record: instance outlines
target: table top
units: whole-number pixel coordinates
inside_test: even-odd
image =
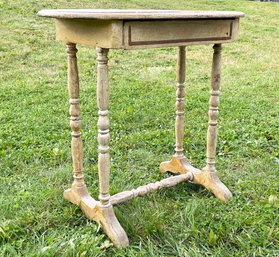
[[[38,12],[39,16],[62,19],[84,19],[107,20],[143,20],[166,19],[213,19],[236,18],[243,17],[245,13],[233,11],[201,11],[179,10],[158,10],[121,9],[46,9]]]

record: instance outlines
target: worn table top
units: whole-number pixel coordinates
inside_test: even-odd
[[[245,13],[233,11],[201,11],[179,10],[154,10],[122,9],[50,9],[48,10],[42,10],[38,12],[39,16],[54,18],[63,19],[85,19],[108,20],[132,20],[169,19],[213,19],[232,18],[236,18],[243,17]]]

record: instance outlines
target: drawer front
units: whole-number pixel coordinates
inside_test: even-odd
[[[212,43],[217,43],[226,41],[232,41],[237,38],[238,26],[238,19],[228,19],[224,20],[186,20],[140,21],[130,21],[124,22],[124,29],[123,38],[125,49],[136,48],[143,48],[167,46],[182,45]]]

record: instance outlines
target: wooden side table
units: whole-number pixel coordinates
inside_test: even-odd
[[[67,44],[68,62],[68,83],[70,102],[70,124],[72,131],[72,140],[71,144],[73,165],[73,175],[74,181],[70,189],[64,191],[64,197],[69,201],[80,206],[86,217],[99,223],[116,247],[124,247],[129,244],[128,237],[114,214],[113,206],[137,196],[141,196],[159,189],[169,187],[185,181],[190,181],[202,185],[211,191],[216,197],[225,202],[231,197],[231,193],[228,189],[219,179],[216,173],[215,162],[217,135],[217,123],[220,88],[221,44],[235,41],[238,37],[239,19],[245,15],[240,12],[157,10],[123,10],[79,9],[75,10],[67,9],[56,10],[41,10],[38,14],[44,17],[55,18],[57,39]],[[176,140],[175,153],[170,161],[162,162],[159,167],[161,172],[171,172],[178,175],[110,196],[109,191],[110,158],[109,151],[109,99],[108,54],[109,49],[140,49],[177,46],[178,50],[176,103],[176,118],[175,122]],[[200,170],[190,165],[183,152],[184,124],[184,110],[185,52],[185,46],[196,44],[210,44],[214,44],[212,71],[211,90],[209,104],[209,117],[207,139],[206,166]],[[76,44],[82,44],[97,48],[97,101],[99,109],[98,132],[99,153],[98,158],[99,190],[99,201],[92,198],[89,193],[83,178],[83,154],[80,128],[79,83],[76,52],[77,54]]]

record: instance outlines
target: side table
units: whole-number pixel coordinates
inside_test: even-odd
[[[202,185],[211,191],[216,197],[225,202],[231,197],[231,193],[218,177],[216,172],[215,163],[217,136],[217,122],[220,90],[221,44],[231,42],[238,39],[239,19],[245,15],[241,12],[213,11],[156,10],[128,10],[76,9],[59,9],[55,10],[42,10],[37,14],[44,17],[55,18],[56,26],[56,39],[66,43],[68,56],[68,82],[70,109],[70,124],[72,132],[72,139],[71,143],[74,181],[71,187],[64,192],[64,197],[72,203],[79,205],[87,218],[97,221],[116,247],[126,247],[129,243],[127,235],[114,214],[113,206],[139,196],[186,181],[190,181]],[[178,46],[176,109],[176,118],[175,122],[176,142],[175,153],[170,161],[162,162],[159,167],[161,172],[170,172],[178,175],[110,196],[109,191],[110,157],[109,152],[109,88],[108,65],[108,49],[140,49]],[[183,148],[184,128],[184,110],[185,52],[185,46],[194,44],[214,44],[212,68],[211,89],[209,103],[209,117],[207,137],[206,166],[200,170],[190,165],[185,156]],[[98,127],[98,146],[99,202],[91,197],[87,189],[83,176],[83,152],[82,147],[79,96],[79,80],[76,55],[77,51],[76,44],[83,44],[97,49],[97,79]]]

